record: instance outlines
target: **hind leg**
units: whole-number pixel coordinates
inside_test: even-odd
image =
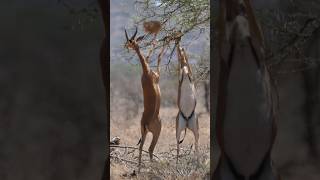
[[[242,178],[236,176],[231,169],[230,165],[225,158],[221,157],[218,163],[218,165],[214,172],[213,177],[214,180],[242,180]]]
[[[198,117],[194,114],[192,118],[189,120],[188,124],[188,128],[193,132],[195,140],[195,150],[196,156],[198,159],[198,144],[199,136],[199,132]]]
[[[138,167],[138,173],[140,172],[141,164],[142,153],[143,147],[146,137],[148,131],[147,130],[145,127],[145,124],[143,123],[141,123],[141,139],[139,147],[139,152]],[[145,122],[143,121],[145,117],[146,116],[143,116],[141,122]]]
[[[153,152],[159,138],[161,130],[161,122],[158,116],[157,119],[151,123],[149,123],[148,128],[153,135],[152,141],[150,146],[148,150],[149,152],[150,159],[152,162],[153,156]]]
[[[178,163],[179,149],[180,137],[181,133],[186,127],[186,122],[180,114],[180,112],[178,112],[176,119],[176,132],[177,148],[177,156],[176,163]]]
[[[280,180],[280,177],[273,168],[272,165],[272,163],[270,155],[269,155],[265,161],[264,161],[260,170],[256,175],[250,178],[250,180]]]

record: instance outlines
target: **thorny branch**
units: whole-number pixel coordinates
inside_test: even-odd
[[[275,10],[261,10],[257,11],[262,23],[262,28],[264,31],[266,37],[266,60],[267,66],[272,75],[301,72],[309,69],[318,62],[314,59],[310,58],[306,53],[306,48],[307,44],[315,34],[316,31],[320,29],[320,14],[309,8],[314,6],[308,6],[304,3],[302,4],[306,6],[301,5],[297,6],[300,1],[296,1],[290,4],[298,9],[288,11],[279,9]],[[293,59],[295,64],[292,67]],[[283,68],[288,68],[284,72]]]
[[[301,28],[300,27],[299,33],[295,33],[293,38],[292,38],[284,45],[275,52],[270,53],[267,57],[266,59],[269,60],[274,58],[278,60],[273,62],[268,65],[269,67],[277,65],[284,61],[289,55],[290,57],[290,51],[291,53],[293,49],[298,51],[301,49],[297,48],[302,44],[309,38],[313,35],[316,30],[320,27],[320,18],[311,17],[306,20]],[[309,32],[305,32],[307,28],[308,31],[309,29]]]
[[[132,149],[139,150],[139,148],[134,147],[130,146],[126,146],[114,145],[109,145],[110,148],[113,148],[111,147],[115,148],[119,148]],[[157,155],[153,154],[153,156],[159,159],[160,159]],[[143,152],[150,153],[148,151],[142,150]]]
[[[162,26],[159,43],[160,42],[164,41],[178,31],[182,31],[183,35],[190,34],[199,30],[199,34],[193,39],[190,41],[196,41],[209,27],[210,15],[209,0],[202,0],[198,1],[194,0],[187,0],[183,1],[173,0],[163,0],[159,1],[145,0],[136,0],[135,5],[138,10],[138,16],[136,22],[137,25],[141,24],[145,21],[152,20],[158,20],[162,22]],[[169,44],[167,48],[164,53],[166,55],[167,59],[163,66],[165,66],[167,71],[170,73],[171,65],[172,60],[175,54],[176,44]],[[162,46],[158,46],[154,49],[158,49]],[[148,46],[150,45],[146,43],[144,47]],[[203,72],[206,73],[207,71]]]
[[[74,4],[67,0],[57,0],[57,3],[59,3],[77,20],[76,25],[71,25],[72,30],[73,29],[78,26],[82,27],[83,29],[84,25],[88,24],[92,22],[99,17],[99,11],[97,5],[98,5],[96,0],[92,0],[85,6],[81,8],[76,8]]]

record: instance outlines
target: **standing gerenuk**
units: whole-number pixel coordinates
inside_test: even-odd
[[[216,126],[218,142],[221,149],[221,156],[219,160],[218,166],[214,174],[214,180],[275,180],[279,179],[272,166],[271,153],[276,134],[275,113],[270,78],[264,60],[263,41],[263,37],[254,15],[250,2],[247,0],[242,1],[234,0],[226,0],[220,2],[219,39],[220,37],[219,45],[220,71],[218,103],[217,117]]]

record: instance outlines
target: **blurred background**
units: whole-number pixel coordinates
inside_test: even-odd
[[[99,51],[103,30],[99,13],[95,9],[97,5],[95,1],[83,0],[54,1],[48,0],[32,0],[26,1],[10,0],[1,0],[0,5],[0,85],[0,180],[11,180],[30,179],[34,180],[51,179],[98,179],[101,175],[104,159],[106,118],[105,111],[104,93],[99,64]],[[273,151],[274,162],[284,179],[295,180],[307,179],[316,180],[320,179],[320,137],[319,90],[319,51],[320,33],[319,13],[320,5],[318,0],[305,1],[301,0],[253,0],[258,19],[261,23],[266,39],[269,69],[277,85],[280,101],[277,139]],[[111,57],[110,72],[111,137],[120,136],[121,143],[129,145],[136,144],[140,136],[139,123],[143,107],[140,81],[141,71],[135,55],[123,49],[124,38],[123,27],[127,27],[131,34],[136,20],[134,13],[139,12],[133,1],[111,0],[110,53]],[[162,94],[162,116],[167,129],[156,147],[156,153],[161,153],[175,146],[174,130],[175,126],[177,77],[175,73],[176,59],[174,54],[170,66],[164,64],[160,82]],[[183,46],[186,46],[192,60],[192,65],[198,75],[209,73],[208,29],[203,31],[197,28],[183,38]],[[200,139],[204,160],[209,158],[209,145],[210,127],[207,98],[212,90],[208,90],[209,85],[207,76],[197,76],[198,106],[201,130]],[[123,166],[115,165],[114,173],[117,178],[129,169]],[[192,135],[189,131],[182,147],[186,149],[193,143]],[[207,173],[209,162],[203,161],[201,174]],[[150,143],[150,134],[145,145],[146,149]],[[213,0],[214,7],[218,7],[218,0]],[[189,0],[185,2],[206,2]],[[162,59],[169,59],[169,53]],[[214,159],[218,157],[217,153],[212,155]],[[164,163],[161,167],[171,167]],[[216,16],[210,17],[215,21]],[[192,165],[185,167],[192,169]],[[189,160],[185,159],[186,165]],[[218,149],[216,145],[212,148]]]
[[[275,167],[278,169],[283,179],[290,180],[299,180],[303,179],[314,180],[320,179],[320,108],[319,100],[320,90],[319,88],[320,76],[320,4],[320,0],[311,0],[307,1],[299,0],[252,0],[257,18],[261,25],[265,38],[267,65],[273,81],[275,82],[279,97],[278,122],[278,133],[272,154]],[[218,9],[218,1],[212,1],[215,3],[214,14],[212,18],[216,21]],[[214,145],[215,153],[213,158],[217,159],[219,154],[218,146]],[[210,36],[217,36],[215,34]]]
[[[145,20],[141,15],[142,7],[138,5],[139,1],[111,0],[110,37],[110,95],[111,113],[122,110],[122,119],[129,119],[136,116],[140,108],[143,108],[143,100],[141,82],[141,76],[142,72],[140,63],[135,52],[124,48],[125,38],[124,28],[127,29],[130,37],[134,32],[134,26],[138,23],[138,36],[144,34],[141,22],[138,20]],[[209,88],[209,44],[209,20],[200,27],[195,27],[192,32],[186,34],[181,41],[182,45],[187,51],[190,63],[196,75],[195,79],[197,86],[200,90],[199,97],[204,98],[204,106],[209,109],[209,99],[204,96],[205,87]],[[160,83],[162,95],[162,106],[176,106],[178,78],[177,73],[177,64],[176,49],[172,53],[173,46],[171,46],[165,53],[160,66],[161,70],[161,79]],[[151,58],[151,62],[150,66],[155,69],[156,61],[159,52],[157,48]],[[140,45],[144,54],[147,55],[147,48],[144,47],[142,42]],[[161,20],[160,17],[146,18],[148,20]],[[161,33],[157,38],[162,39]],[[201,78],[199,73],[205,74]],[[173,8],[174,4],[167,7]],[[111,114],[111,121],[114,118]],[[122,103],[122,100],[127,101]],[[162,45],[160,41],[158,44]]]
[[[210,118],[209,114],[210,108],[209,73],[210,53],[209,49],[210,45],[209,40],[209,0],[195,1],[197,0],[183,1],[157,1],[159,0],[146,1],[111,0],[110,17],[110,130],[110,137],[118,136],[120,139],[120,145],[138,147],[136,145],[141,135],[140,126],[140,122],[143,110],[143,98],[141,82],[141,78],[142,72],[140,63],[137,55],[134,51],[125,49],[124,44],[126,40],[124,30],[126,28],[130,37],[134,32],[134,25],[138,26],[138,36],[143,35],[145,33],[142,27],[142,21],[157,20],[161,22],[167,21],[157,39],[161,39],[175,30],[180,30],[185,33],[181,41],[181,46],[186,49],[194,76],[197,93],[197,104],[196,111],[199,116],[200,136],[199,140],[201,156],[201,162],[197,169],[194,159],[194,154],[190,151],[190,147],[194,142],[194,137],[191,131],[187,131],[186,138],[180,147],[182,154],[186,151],[190,155],[185,155],[181,157],[181,164],[180,171],[176,171],[175,167],[176,139],[175,130],[176,118],[178,111],[177,103],[178,87],[178,63],[173,41],[164,54],[161,63],[160,87],[161,93],[161,98],[160,117],[162,121],[162,128],[159,140],[153,152],[162,159],[154,163],[150,164],[148,154],[143,153],[143,162],[146,163],[140,174],[136,174],[138,179],[147,179],[154,178],[169,179],[184,178],[188,176],[191,178],[203,178],[209,173],[210,157]],[[127,178],[136,166],[138,151],[133,153],[129,150],[118,148],[111,148],[111,179],[119,179]],[[158,47],[151,57],[150,67],[155,69],[156,62],[159,49]],[[147,151],[153,135],[149,132],[143,149]],[[146,48],[142,42],[140,46],[146,56],[150,46]],[[152,39],[154,35],[147,37],[145,41]],[[152,16],[153,13],[159,14],[156,16]],[[161,40],[157,45],[162,45]],[[168,14],[170,10],[173,14]]]
[[[96,2],[91,0],[56,1],[48,0],[1,0],[0,5],[0,100],[0,180],[14,180],[87,179],[97,179],[101,177],[105,156],[106,117],[105,106],[105,97],[99,63],[99,53],[103,32],[102,22]]]
[[[304,179],[315,180],[320,179],[320,108],[319,99],[320,91],[319,87],[320,77],[320,2],[316,0],[305,1],[297,0],[289,0],[281,1],[277,0],[271,1],[260,1],[257,4],[263,24],[265,35],[270,48],[269,51],[270,63],[269,67],[278,86],[279,95],[280,101],[278,127],[278,134],[273,153],[274,161],[284,179],[297,180]],[[269,19],[263,16],[271,17]]]

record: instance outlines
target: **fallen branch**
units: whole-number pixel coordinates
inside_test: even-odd
[[[123,148],[128,149],[126,148],[130,149],[134,149],[139,150],[139,148],[134,147],[130,146],[126,146],[114,145],[109,145],[109,147],[119,148]],[[160,158],[154,154],[153,155],[153,156],[160,160]],[[150,153],[148,151],[142,150],[143,152]]]
[[[179,157],[182,157],[190,155],[193,145],[192,143],[190,147],[190,148],[185,149],[187,148],[178,148],[183,152],[179,154]],[[169,152],[174,156],[175,156],[172,152],[177,150],[177,148],[170,148]]]
[[[137,164],[139,164],[137,162],[129,160],[122,158],[121,158],[117,156],[110,155],[110,157],[119,159],[119,160],[132,163]]]

